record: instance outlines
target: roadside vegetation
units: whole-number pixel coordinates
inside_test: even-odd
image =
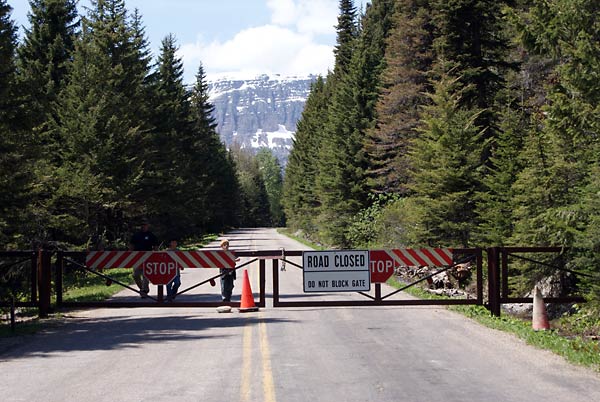
[[[600,169],[599,104],[600,82],[593,73],[600,60],[598,0],[567,0],[514,2],[491,0],[422,1],[408,0],[374,0],[361,14],[350,0],[341,0],[334,68],[326,77],[314,83],[298,126],[285,174],[283,203],[288,225],[294,233],[299,230],[315,241],[337,248],[450,247],[563,247],[564,253],[540,257],[543,267],[525,263],[513,264],[515,282],[510,284],[518,296],[524,296],[539,282],[551,277],[562,285],[551,295],[557,297],[575,293],[600,306]],[[574,280],[568,270],[580,273]]]
[[[108,281],[104,278],[71,265],[70,268],[66,268],[63,277],[63,302],[91,302],[104,300],[123,290],[122,286],[112,281]],[[50,314],[48,318],[41,319],[37,316],[38,308],[17,308],[15,331],[13,332],[11,328],[9,308],[1,308],[0,313],[0,338],[4,337],[17,336],[36,333],[41,330],[58,324],[65,316],[63,311],[56,311]],[[123,268],[102,270],[102,274],[122,283],[136,288],[132,276],[132,270]],[[190,238],[179,246],[179,250],[194,250],[202,247],[209,243],[218,239],[220,235],[214,234],[210,234],[200,237]],[[18,294],[19,300],[24,300],[25,291]],[[56,295],[52,294],[52,303],[56,303]]]
[[[187,237],[222,231],[229,227],[281,225],[284,219],[281,203],[282,167],[268,148],[257,154],[238,145],[227,149],[220,139],[212,105],[209,101],[209,85],[202,62],[195,65],[195,82],[184,82],[183,60],[178,54],[178,45],[173,34],[165,35],[154,54],[145,33],[144,21],[138,10],[128,9],[125,0],[92,1],[89,8],[78,10],[76,1],[35,0],[30,2],[29,23],[21,36],[13,19],[10,1],[0,0],[0,197],[0,250],[23,250],[40,247],[47,249],[123,249],[141,218],[147,218],[159,239]]]
[[[600,372],[600,315],[595,309],[584,306],[574,305],[574,313],[564,315],[550,322],[551,329],[546,331],[533,331],[530,319],[516,317],[503,310],[501,317],[494,317],[484,306],[448,306],[449,310],[457,312],[490,328],[513,334],[529,344],[538,348],[551,351],[563,357],[571,363],[582,365]],[[420,287],[410,287],[404,291],[414,296],[423,299],[435,299],[444,298],[444,296],[433,294]],[[397,289],[406,285],[393,277],[387,283]]]
[[[521,296],[549,277],[561,284],[553,296],[577,293],[587,298],[576,314],[560,319],[563,336],[598,336],[596,314],[600,308],[600,128],[599,100],[600,28],[598,0],[519,1],[475,0],[438,1],[374,0],[360,13],[352,0],[340,0],[334,66],[327,76],[315,79],[299,123],[283,180],[280,167],[267,150],[256,157],[239,148],[225,149],[216,131],[204,68],[200,62],[193,88],[186,86],[174,35],[163,38],[156,60],[152,57],[140,14],[128,11],[124,0],[97,1],[80,17],[75,1],[36,1],[30,16],[31,25],[20,39],[8,0],[0,0],[0,207],[0,248],[8,250],[42,247],[51,249],[122,248],[141,217],[150,218],[158,236],[183,238],[236,226],[286,226],[316,243],[336,248],[562,246],[564,253],[542,259],[543,268],[524,262],[514,265],[512,289]],[[69,297],[103,297],[99,289]]]
[[[563,357],[569,362],[587,367],[600,372],[600,312],[592,306],[586,305],[574,305],[570,312],[550,321],[551,329],[546,331],[533,331],[530,319],[515,316],[503,310],[501,317],[494,317],[484,306],[448,306],[449,311],[454,311],[490,328],[513,334],[529,344],[538,348],[551,351]],[[316,250],[329,249],[322,245],[318,245],[303,236],[301,232],[292,233],[290,229],[280,229],[279,232]],[[428,291],[419,284],[404,291],[420,299],[442,299],[447,297],[432,293]],[[387,284],[397,289],[408,285],[394,276],[388,280]]]

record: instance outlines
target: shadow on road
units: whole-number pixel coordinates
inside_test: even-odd
[[[269,324],[274,324],[294,321],[290,320],[257,317],[249,316],[225,316],[221,318],[203,317],[199,315],[178,315],[170,317],[161,316],[145,317],[123,317],[79,318],[32,336],[8,350],[0,351],[0,361],[17,358],[34,356],[41,357],[58,352],[112,350],[131,348],[138,348],[141,344],[213,338],[218,336],[212,335],[203,335],[204,331],[213,328],[243,327],[249,325],[255,325],[261,322]],[[231,335],[219,335],[218,337],[228,337]]]

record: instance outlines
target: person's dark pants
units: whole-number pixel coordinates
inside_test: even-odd
[[[170,300],[174,299],[181,284],[180,275],[181,274],[177,274],[173,280],[169,282],[166,286],[166,291],[168,300]]]
[[[232,293],[234,286],[234,280],[233,276],[229,274],[225,274],[225,275],[221,277],[221,290],[222,300],[225,302],[230,302],[231,300]]]

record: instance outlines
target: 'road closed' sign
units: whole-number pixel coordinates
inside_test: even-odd
[[[370,291],[369,251],[363,250],[345,250],[343,251],[307,251],[303,252],[303,262],[304,292],[337,292],[360,291]]]

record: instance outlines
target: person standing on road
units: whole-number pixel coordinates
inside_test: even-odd
[[[223,302],[230,302],[234,286],[234,282],[236,278],[236,272],[234,269],[222,268],[220,269],[221,279],[221,293]],[[220,245],[223,250],[229,250],[229,239],[223,239]]]
[[[153,251],[158,249],[158,239],[150,230],[150,225],[148,219],[143,219],[141,223],[141,229],[132,236],[130,243],[130,248],[135,251]],[[143,266],[141,265],[133,269],[133,277],[136,284],[140,290],[140,296],[143,298],[147,298],[149,291],[149,281],[143,274]]]
[[[177,294],[177,292],[181,284],[180,274],[180,270],[184,269],[182,266],[181,269],[177,263],[177,268],[176,275],[173,280],[172,280],[166,285],[167,301],[170,302],[174,300]],[[169,244],[168,251],[174,251],[178,250],[178,244],[176,239],[170,239]]]

